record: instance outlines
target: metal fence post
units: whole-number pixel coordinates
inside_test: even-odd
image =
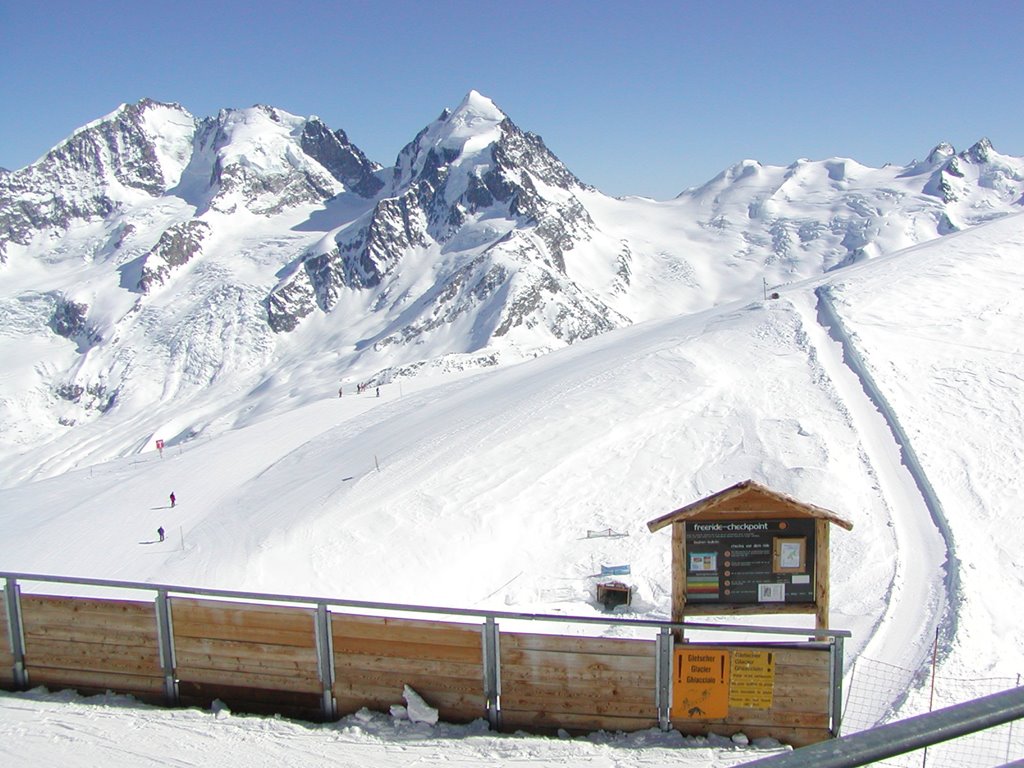
[[[484,623],[482,640],[483,648],[484,690],[487,710],[487,719],[492,729],[498,730],[501,726],[500,699],[501,686],[500,679],[500,635],[498,626],[493,616],[487,616]]]
[[[656,702],[660,729],[665,732],[671,729],[670,713],[672,701],[672,665],[673,635],[671,630],[667,627],[662,627],[660,632],[656,639]]]
[[[318,674],[323,686],[322,699],[322,707],[325,721],[337,720],[336,704],[333,694],[333,686],[335,679],[333,644],[330,616],[326,603],[318,603],[315,618],[315,632]]]
[[[24,661],[24,654],[25,646],[20,601],[20,588],[14,578],[9,577],[5,579],[4,599],[9,633],[9,643],[13,658],[13,677],[16,688],[24,690],[28,688],[28,676]]]
[[[171,705],[177,705],[179,701],[177,682],[175,676],[175,664],[173,634],[169,604],[169,597],[166,590],[158,590],[155,603],[159,652],[161,666],[164,676],[164,692],[167,703]]]
[[[830,673],[831,677],[829,691],[831,715],[831,726],[830,731],[833,737],[839,737],[841,728],[842,714],[843,661],[844,651],[844,643],[843,636],[832,636],[832,642],[830,643],[831,665]]]

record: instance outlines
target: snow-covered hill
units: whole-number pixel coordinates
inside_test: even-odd
[[[85,126],[35,164],[0,177],[0,473],[0,486],[52,475],[86,462],[133,455],[160,433],[171,445],[246,424],[248,413],[285,413],[316,393],[517,362],[638,322],[692,313],[731,301],[755,299],[776,288],[1017,212],[1024,194],[1024,160],[998,154],[985,139],[963,153],[941,144],[923,161],[874,169],[846,159],[801,160],[784,169],[745,161],[671,201],[609,198],[576,178],[535,135],[520,129],[486,97],[473,92],[424,128],[386,169],[371,161],[340,130],[266,106],[223,111],[213,118],[195,118],[179,105],[142,100]]]

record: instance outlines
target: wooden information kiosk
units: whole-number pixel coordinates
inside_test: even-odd
[[[651,532],[672,525],[672,622],[682,622],[685,616],[755,614],[814,613],[817,629],[828,629],[829,591],[829,524],[836,524],[849,531],[853,524],[833,512],[799,501],[747,480],[647,523]]]
[[[747,480],[647,523],[652,532],[672,525],[672,622],[679,623],[692,616],[771,614],[815,614],[815,630],[828,630],[829,598],[829,527],[832,523],[850,531],[852,524],[833,512],[796,500]],[[837,671],[835,648],[819,633],[822,642],[724,645],[682,642],[673,648],[671,723],[682,732],[694,733],[713,728],[716,732],[744,731],[750,736],[769,735],[799,746],[834,736],[838,727],[833,688]]]

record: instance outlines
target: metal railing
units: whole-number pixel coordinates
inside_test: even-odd
[[[881,726],[828,742],[804,747],[787,754],[770,757],[743,764],[744,768],[851,768],[890,758],[1024,718],[1024,687],[1018,687],[967,702]]]

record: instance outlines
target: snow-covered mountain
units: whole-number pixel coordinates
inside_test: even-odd
[[[610,198],[576,178],[534,134],[521,130],[490,99],[474,92],[423,129],[386,169],[371,161],[340,130],[266,106],[221,111],[216,117],[197,119],[178,105],[142,100],[89,124],[27,168],[0,175],[0,353],[5,361],[0,387],[0,485],[59,472],[87,455],[112,457],[135,451],[159,431],[172,441],[215,434],[235,424],[253,393],[273,390],[281,408],[299,379],[315,381],[323,392],[423,373],[472,369],[527,359],[636,322],[696,312],[933,239],[1022,209],[1024,160],[999,154],[985,139],[963,153],[941,144],[922,161],[876,169],[845,159],[801,160],[785,168],[745,161],[670,201]]]
[[[638,617],[669,616],[669,546],[645,521],[747,478],[852,519],[855,529],[832,537],[832,626],[853,631],[846,662],[875,660],[888,672],[877,715],[921,712],[929,697],[918,674],[938,640],[938,670],[951,679],[1012,678],[1024,664],[1018,617],[1024,608],[1016,479],[1024,437],[1018,394],[1024,374],[1018,331],[1024,319],[1024,160],[999,154],[984,139],[963,153],[941,144],[922,161],[874,169],[840,158],[772,168],[747,160],[672,200],[611,199],[573,176],[535,135],[520,130],[485,97],[473,93],[424,129],[388,168],[379,167],[323,122],[260,106],[197,120],[179,106],[140,101],[85,127],[30,167],[0,175],[0,560],[7,570],[395,601],[580,614],[597,611],[592,590],[601,565],[628,563]],[[163,547],[142,545],[160,525],[171,533]],[[609,528],[629,536],[589,539],[585,530]],[[178,496],[172,518],[163,506],[171,490]]]

